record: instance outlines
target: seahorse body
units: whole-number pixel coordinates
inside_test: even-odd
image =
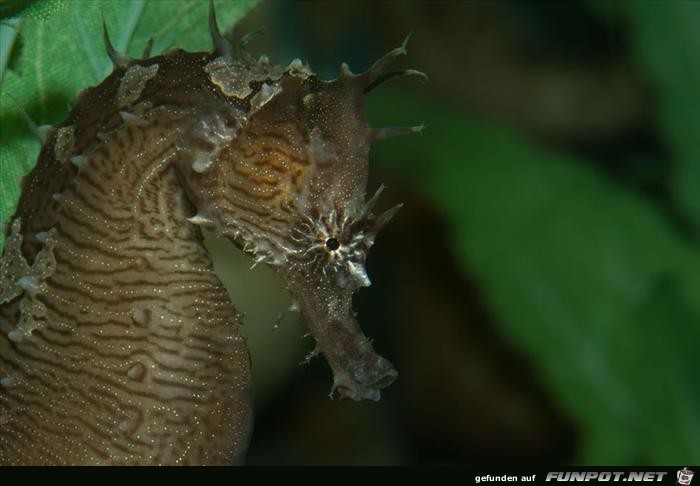
[[[67,119],[50,130],[34,170],[25,178],[17,211],[7,228],[4,254],[0,263],[0,464],[225,464],[242,462],[252,427],[249,355],[239,330],[240,320],[204,249],[199,226],[207,226],[276,269],[287,279],[289,288],[334,373],[334,390],[353,399],[373,398],[397,376],[393,366],[376,354],[352,315],[351,296],[358,287],[369,285],[363,262],[376,234],[396,210],[375,217],[371,210],[376,198],[365,203],[368,151],[372,139],[415,129],[370,129],[362,115],[362,95],[383,80],[413,71],[383,73],[387,63],[404,50],[394,50],[363,75],[354,75],[345,67],[335,81],[322,81],[298,60],[285,67],[270,65],[266,58],[236,57],[218,31],[212,9],[210,21],[215,50],[192,54],[179,50],[142,60],[125,59],[108,48],[116,69],[100,86],[83,91]]]

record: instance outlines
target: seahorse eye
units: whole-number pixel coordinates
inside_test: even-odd
[[[339,242],[336,238],[332,237],[326,240],[326,246],[328,250],[333,251],[337,250],[340,246]]]

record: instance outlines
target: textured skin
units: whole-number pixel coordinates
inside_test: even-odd
[[[6,256],[21,240],[23,253],[30,261],[47,246],[36,240],[36,234],[52,229],[54,270],[41,281],[42,288],[32,299],[27,291],[0,307],[0,376],[8,377],[0,395],[0,462],[15,464],[84,464],[101,463],[226,464],[241,457],[248,443],[251,421],[249,356],[239,329],[239,319],[202,246],[200,229],[185,220],[195,212],[185,195],[171,162],[191,100],[172,96],[175,86],[164,85],[167,79],[177,79],[180,88],[207,90],[200,68],[203,56],[178,54],[154,61],[162,75],[134,100],[119,106],[113,94],[125,72],[122,68],[96,88],[84,93],[69,118],[52,132],[32,173],[26,177],[15,219],[21,223],[20,237],[7,239]],[[22,329],[17,327],[22,302],[34,299],[44,305],[46,311]],[[30,270],[17,266],[3,269],[2,288],[6,289]],[[119,110],[143,111],[140,123],[123,121]],[[176,77],[167,72],[173,65],[189,61],[193,68]],[[84,157],[79,170],[69,159],[78,153]],[[137,108],[146,103],[167,108]],[[61,137],[68,150],[58,150]]]
[[[287,279],[289,289],[334,373],[333,391],[354,399],[379,399],[380,390],[395,380],[396,370],[376,353],[356,322],[350,303],[355,289],[370,285],[363,264],[376,235],[396,210],[376,216],[371,211],[377,197],[365,202],[369,145],[373,139],[417,129],[369,129],[362,113],[363,94],[385,80],[415,71],[383,73],[386,64],[406,49],[395,49],[362,75],[354,75],[344,66],[337,81],[321,81],[298,60],[285,67],[270,65],[265,58],[234,57],[218,31],[212,11],[211,27],[215,48],[210,54],[178,51],[143,60],[128,60],[106,47],[117,67],[103,83],[82,93],[67,119],[49,132],[35,168],[25,179],[18,209],[7,228],[5,249],[0,265],[0,464],[229,464],[243,461],[252,425],[249,355],[239,331],[240,319],[213,270],[198,226],[206,226],[276,269]]]

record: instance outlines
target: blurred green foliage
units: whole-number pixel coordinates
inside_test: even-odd
[[[630,30],[633,51],[638,63],[653,86],[658,110],[656,118],[657,126],[664,137],[672,156],[673,173],[672,182],[673,195],[684,211],[687,218],[695,223],[695,233],[700,232],[700,124],[697,119],[700,108],[700,40],[697,33],[700,22],[700,2],[692,0],[638,1],[607,2],[593,1],[588,4],[594,12],[616,21],[623,20]]]
[[[45,19],[49,17],[55,12],[59,10],[67,0],[4,0],[0,5],[0,19],[9,19],[17,17],[30,18],[36,18]]]
[[[376,122],[425,117],[428,129],[423,137],[380,144],[378,152],[438,205],[450,228],[454,250],[466,273],[475,276],[504,336],[526,352],[561,405],[575,419],[581,438],[579,461],[591,464],[673,464],[700,458],[700,365],[695,348],[700,341],[700,250],[697,241],[678,231],[651,200],[613,182],[589,161],[569,154],[543,149],[506,127],[468,117],[448,107],[402,98],[378,97],[372,101],[370,119]],[[700,91],[700,35],[700,1],[631,1],[623,2],[590,2],[593,11],[628,24],[636,61],[649,80],[658,99],[655,121],[672,158],[666,162],[673,166],[671,196],[691,222],[700,223]]]
[[[675,232],[655,207],[635,192],[626,192],[578,157],[541,149],[510,129],[471,118],[439,105],[383,95],[371,101],[369,118],[377,123],[424,117],[429,128],[422,137],[411,137],[377,146],[381,159],[393,161],[394,169],[408,176],[428,197],[436,202],[450,227],[454,250],[467,273],[474,274],[505,337],[527,352],[566,411],[574,418],[582,435],[581,461],[592,464],[677,463],[700,457],[700,361],[694,356],[696,343],[700,342],[700,252]]]
[[[35,163],[40,147],[25,123],[17,105],[22,107],[37,125],[58,123],[65,117],[80,90],[99,84],[111,71],[112,65],[105,51],[102,36],[102,17],[107,24],[111,39],[116,49],[133,57],[140,57],[150,37],[154,39],[152,54],[158,54],[172,47],[177,47],[192,51],[209,49],[211,43],[208,28],[208,1],[186,0],[174,2],[100,0],[79,0],[67,2],[59,0],[11,3],[1,13],[17,13],[20,17],[0,22],[0,61],[0,145],[0,221],[6,221],[13,213],[19,194],[20,179]],[[216,1],[218,18],[221,26],[231,26],[254,5],[255,0]],[[21,3],[29,5],[21,9]]]

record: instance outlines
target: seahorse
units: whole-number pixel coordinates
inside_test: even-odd
[[[359,327],[351,306],[354,291],[370,284],[364,260],[377,235],[401,206],[376,215],[373,210],[383,187],[366,201],[369,147],[375,139],[420,131],[420,127],[370,129],[363,113],[364,94],[391,78],[423,74],[413,70],[387,71],[390,62],[406,52],[406,43],[388,53],[362,74],[353,74],[345,63],[337,80],[323,81],[298,59],[283,67],[235,49],[220,33],[212,1],[208,20],[214,48],[208,53],[172,50],[163,55],[133,59],[115,51],[104,28],[106,50],[115,69],[100,85],[83,91],[66,119],[48,130],[35,168],[24,178],[18,208],[5,229],[6,241],[0,265],[0,464],[240,464],[244,459],[253,424],[249,353],[239,330],[241,318],[215,273],[202,240],[201,228],[209,229],[280,273],[333,373],[332,393],[355,400],[375,400],[398,375],[394,367],[376,352]]]

